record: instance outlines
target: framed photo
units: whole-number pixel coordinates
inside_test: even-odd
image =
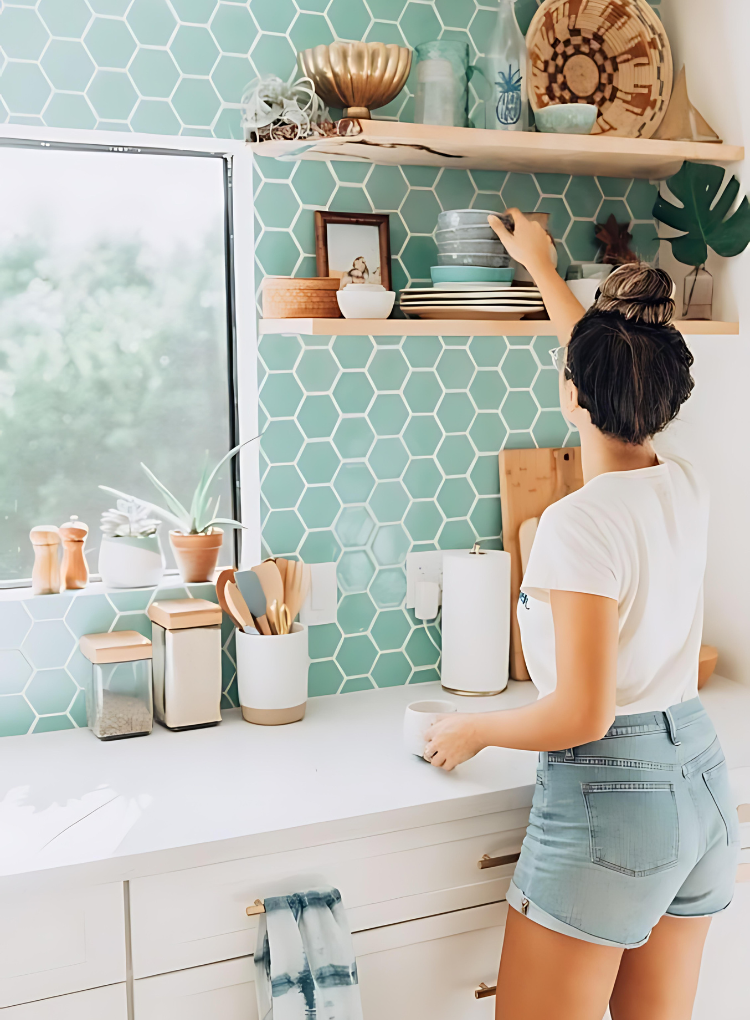
[[[387,291],[391,289],[389,215],[385,214],[342,213],[317,210],[315,214],[316,251],[317,273],[319,277],[347,278],[347,284],[354,283],[382,284]]]

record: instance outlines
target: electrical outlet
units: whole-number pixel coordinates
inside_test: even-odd
[[[407,584],[406,601],[406,608],[415,608],[416,600],[416,583],[421,582],[428,582],[437,583],[439,587],[438,604],[442,603],[443,555],[440,549],[420,552],[412,552],[407,554],[406,561]]]
[[[300,610],[300,622],[304,625],[309,626],[322,625],[336,622],[338,594],[335,563],[310,564],[311,585],[307,598]]]

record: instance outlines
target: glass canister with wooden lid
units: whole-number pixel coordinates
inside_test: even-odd
[[[85,635],[79,641],[81,651],[92,664],[91,676],[86,689],[86,705],[88,726],[101,741],[151,734],[153,721],[151,641],[137,631],[120,631]]]

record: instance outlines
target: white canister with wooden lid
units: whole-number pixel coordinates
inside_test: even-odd
[[[221,632],[222,610],[217,604],[200,599],[155,600],[146,611],[152,623],[154,706],[155,719],[168,729],[181,730],[215,725],[221,722],[220,706],[222,693]]]

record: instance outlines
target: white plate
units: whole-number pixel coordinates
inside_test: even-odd
[[[532,313],[538,316],[544,309],[536,306],[532,307],[524,306],[473,306],[469,308],[462,306],[411,306],[402,309],[408,317],[431,319],[447,319],[508,320],[520,318]]]
[[[481,292],[474,296],[443,295],[433,296],[418,296],[399,299],[402,305],[420,304],[427,303],[433,304],[442,303],[471,305],[476,303],[543,304],[542,298],[533,295],[516,297],[501,296],[490,293]]]

